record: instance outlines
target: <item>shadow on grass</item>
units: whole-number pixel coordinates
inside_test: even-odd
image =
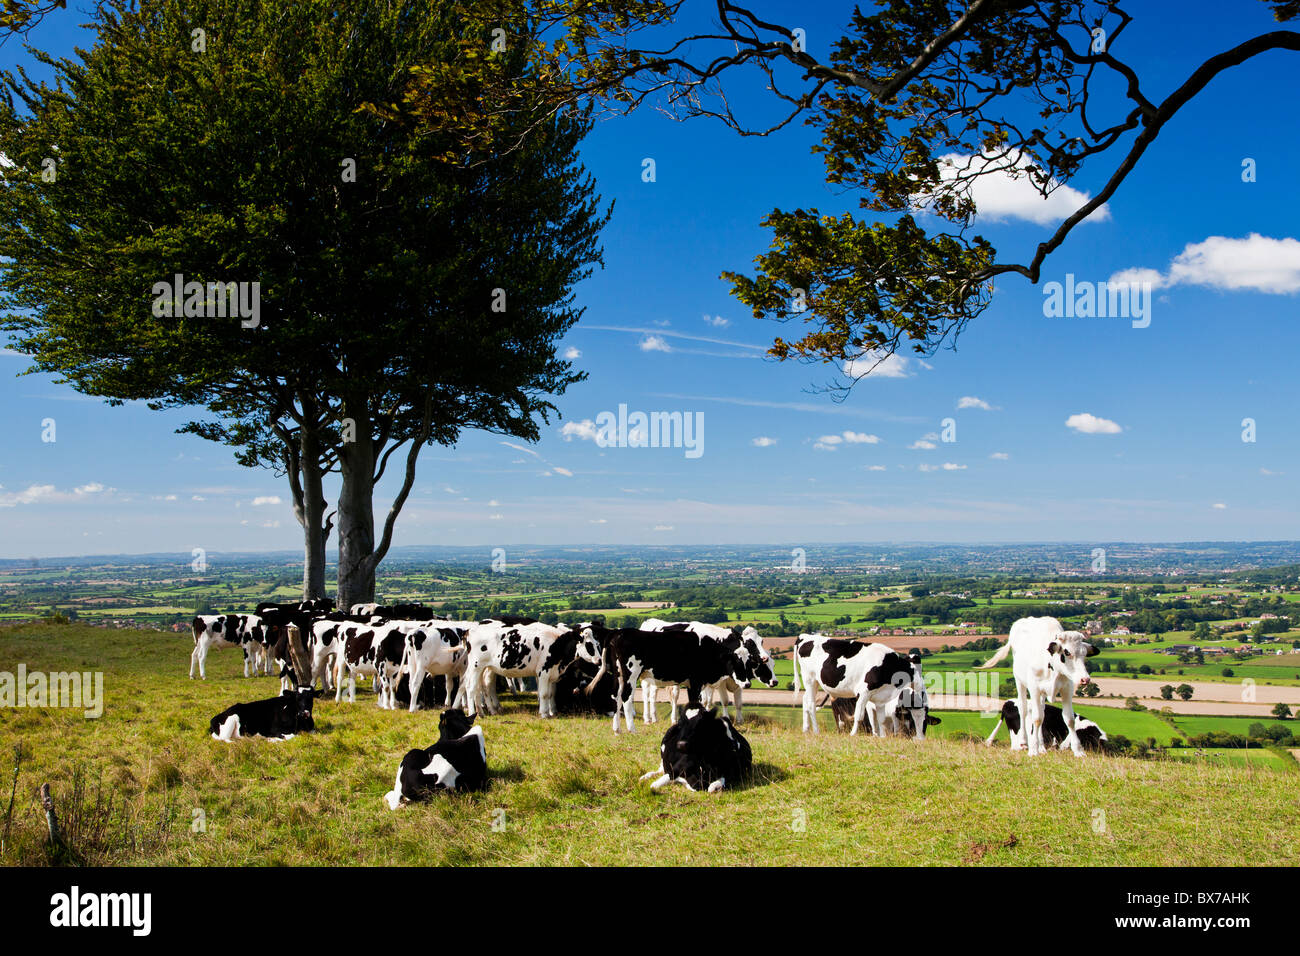
[[[522,765],[519,761],[509,761],[498,764],[494,762],[489,765],[489,778],[496,783],[519,783],[527,778]]]

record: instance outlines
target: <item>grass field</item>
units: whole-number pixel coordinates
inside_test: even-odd
[[[1051,754],[1040,759],[937,735],[926,741],[800,734],[757,707],[746,730],[756,758],[754,781],[723,794],[651,793],[636,778],[657,764],[659,728],[615,737],[606,718],[539,720],[528,697],[509,702],[506,715],[483,719],[493,787],[487,794],[443,799],[390,813],[380,801],[405,750],[436,740],[437,713],[380,712],[367,692],[353,705],[317,702],[318,732],[281,743],[251,740],[222,745],[206,735],[209,717],[233,702],[272,695],[278,683],[272,678],[242,679],[239,654],[228,650],[212,654],[206,683],[186,679],[190,643],[186,635],[42,625],[0,628],[0,670],[104,670],[106,703],[103,718],[86,721],[78,710],[0,709],[0,814],[7,805],[13,744],[26,746],[3,863],[43,863],[44,818],[32,794],[49,781],[74,847],[88,863],[271,865],[490,864],[750,865],[865,864],[1300,865],[1300,807],[1294,797],[1297,777],[1249,760],[1146,761]],[[977,715],[942,715],[950,732],[966,721],[992,728]],[[1153,719],[1152,715],[1105,711],[1107,719]],[[114,808],[93,810],[96,784]]]

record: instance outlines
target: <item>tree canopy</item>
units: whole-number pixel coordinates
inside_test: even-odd
[[[0,75],[0,152],[8,157],[0,203],[0,288],[13,347],[34,357],[32,370],[52,373],[86,394],[207,411],[183,429],[234,447],[240,463],[272,467],[287,476],[308,546],[308,593],[321,591],[324,539],[331,531],[319,485],[323,474],[340,470],[340,578],[347,600],[367,600],[425,443],[455,443],[464,428],[479,428],[534,441],[554,407],[549,399],[583,377],[555,352],[558,340],[580,315],[569,290],[600,260],[597,237],[606,217],[575,152],[590,123],[581,110],[564,110],[531,127],[519,149],[475,163],[447,163],[447,135],[360,109],[401,89],[413,67],[438,60],[458,27],[450,4],[307,0],[295,4],[152,0],[106,5],[97,22],[99,41],[75,61],[34,54],[55,72],[55,85],[36,84],[21,70]],[[377,540],[371,506],[374,485],[402,445],[408,447],[402,484]],[[228,282],[257,286],[258,315],[252,320],[213,312]],[[180,275],[200,292],[177,309],[159,308],[155,287]],[[501,69],[525,70],[523,51],[502,55]]]

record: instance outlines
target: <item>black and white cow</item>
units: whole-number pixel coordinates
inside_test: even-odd
[[[910,709],[897,706],[901,698],[886,706],[886,732],[915,737],[915,729]],[[831,698],[831,708],[837,730],[846,733],[852,729],[858,698]],[[930,713],[927,705],[925,720],[926,728],[943,723],[940,718]],[[869,732],[874,732],[868,719],[864,725]]]
[[[641,781],[656,778],[650,787],[655,791],[674,782],[694,791],[705,790],[712,793],[724,789],[729,781],[734,784],[749,776],[752,770],[752,753],[749,743],[727,716],[719,716],[715,708],[705,709],[688,704],[681,719],[667,730],[660,745],[661,762],[659,767],[644,774]]]
[[[384,605],[372,602],[353,604],[350,609],[351,614],[355,616],[363,616],[372,619],[381,618],[385,620],[428,620],[436,617],[436,610],[421,604],[406,604]]]
[[[556,683],[561,673],[579,657],[595,664],[599,658],[599,647],[593,638],[577,628],[561,627],[538,623],[517,626],[491,621],[474,625],[466,635],[469,651],[457,703],[464,702],[466,713],[473,717],[480,709],[487,713],[500,713],[500,704],[496,689],[496,675],[508,678],[534,677],[537,682],[540,717],[556,716],[555,697]]]
[[[447,706],[450,702],[450,696],[447,692],[446,678],[441,675],[435,675],[422,683],[417,696],[411,697],[409,675],[403,671],[399,676],[393,692],[393,696],[398,709],[409,708],[414,700],[416,710],[431,710]]]
[[[407,626],[398,623],[406,629],[404,652],[401,670],[410,680],[410,709],[413,713],[417,708],[421,688],[426,676],[444,676],[449,694],[454,691],[456,680],[464,674],[468,655],[467,635],[474,626],[473,622],[457,621],[429,621]]]
[[[616,706],[617,680],[613,673],[606,673],[595,681],[600,666],[579,658],[561,672],[556,685],[555,699],[557,712],[563,715],[596,715],[611,716]]]
[[[244,677],[250,676],[250,664],[255,675],[260,666],[264,673],[269,673],[269,664],[265,655],[267,632],[260,618],[255,615],[226,614],[196,616],[191,623],[194,646],[191,657],[190,678],[194,677],[196,666],[201,680],[206,678],[205,663],[209,651],[231,647],[241,647],[244,652]]]
[[[674,631],[690,631],[702,637],[717,640],[738,656],[745,666],[747,679],[739,682],[729,676],[701,691],[701,700],[707,707],[711,702],[711,697],[716,694],[723,716],[727,715],[728,693],[735,696],[736,723],[743,722],[742,695],[750,680],[756,679],[770,687],[777,687],[772,657],[764,646],[762,637],[753,626],[727,628],[723,626],[701,622],[670,622],[651,617],[641,623],[640,630],[657,632]],[[650,679],[642,679],[643,720],[649,724],[657,721],[656,701],[658,684]],[[679,686],[672,686],[669,691],[670,720],[677,722]]]
[[[800,696],[802,678],[803,730],[817,733],[815,691],[819,686],[835,698],[857,698],[851,735],[856,733],[865,720],[877,736],[885,736],[887,716],[895,716],[899,706],[912,710],[912,725],[917,739],[923,738],[928,710],[928,696],[920,670],[920,656],[905,657],[884,644],[837,639],[815,634],[802,634],[793,647],[795,698]],[[886,712],[892,704],[893,712]]]
[[[992,745],[1000,729],[1005,724],[1010,735],[1010,750],[1026,750],[1026,740],[1018,706],[1015,701],[1008,700],[1003,703],[999,721],[985,742],[988,747]],[[1069,733],[1063,711],[1059,706],[1047,704],[1042,727],[1044,746],[1066,749]],[[1108,737],[1096,723],[1083,717],[1076,717],[1075,732],[1081,746],[1086,750],[1099,751],[1104,750]]]
[[[233,705],[212,718],[209,728],[212,738],[228,743],[242,737],[261,737],[276,740],[289,739],[297,734],[314,730],[312,711],[316,693],[313,688],[304,686],[284,691],[278,697]]]
[[[488,778],[482,727],[473,725],[474,718],[457,709],[444,711],[439,720],[440,737],[437,743],[426,749],[413,749],[404,756],[398,768],[393,789],[383,797],[389,808],[395,810],[406,803],[418,801],[439,792],[450,791],[481,791],[487,788]]]
[[[701,690],[729,678],[741,683],[747,679],[746,667],[734,651],[718,641],[702,637],[691,631],[675,630],[656,632],[630,628],[610,629],[595,624],[583,630],[584,636],[592,636],[601,648],[601,667],[594,680],[598,681],[607,673],[615,673],[618,679],[617,706],[613,718],[613,730],[618,733],[621,710],[629,732],[635,732],[633,689],[644,678],[664,685],[681,685],[686,687],[690,704],[699,709]]]
[[[342,700],[343,682],[347,678],[349,703],[355,703],[355,687],[357,675],[374,677],[378,706],[382,709],[397,709],[393,692],[402,664],[405,651],[406,630],[400,623],[389,623],[370,626],[358,625],[340,625],[340,633],[343,637],[341,651],[336,650],[334,675],[336,703]]]

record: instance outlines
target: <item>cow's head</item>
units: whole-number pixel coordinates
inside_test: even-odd
[[[1065,631],[1054,636],[1048,645],[1048,668],[1060,678],[1068,682],[1071,687],[1091,683],[1085,661],[1086,657],[1096,654],[1096,648],[1085,640],[1083,633],[1076,631]]]
[[[291,717],[292,724],[296,732],[306,732],[314,730],[314,721],[312,712],[314,700],[318,693],[313,687],[299,685],[293,690],[287,689],[282,691],[281,699],[287,715]]]
[[[915,739],[923,739],[927,726],[938,723],[938,718],[930,719],[928,695],[921,669],[921,655],[915,652],[908,655],[908,671],[895,674],[893,679],[896,685],[900,686],[897,708],[899,718],[910,724]]]
[[[765,684],[770,688],[775,688],[778,682],[775,676],[773,660],[767,649],[763,646],[761,637],[745,637],[743,645],[747,651],[748,671],[748,676]],[[747,627],[746,632],[754,629]]]
[[[458,708],[454,708],[443,711],[439,718],[440,739],[458,739],[465,736],[470,730],[476,718],[467,715],[464,711]]]

